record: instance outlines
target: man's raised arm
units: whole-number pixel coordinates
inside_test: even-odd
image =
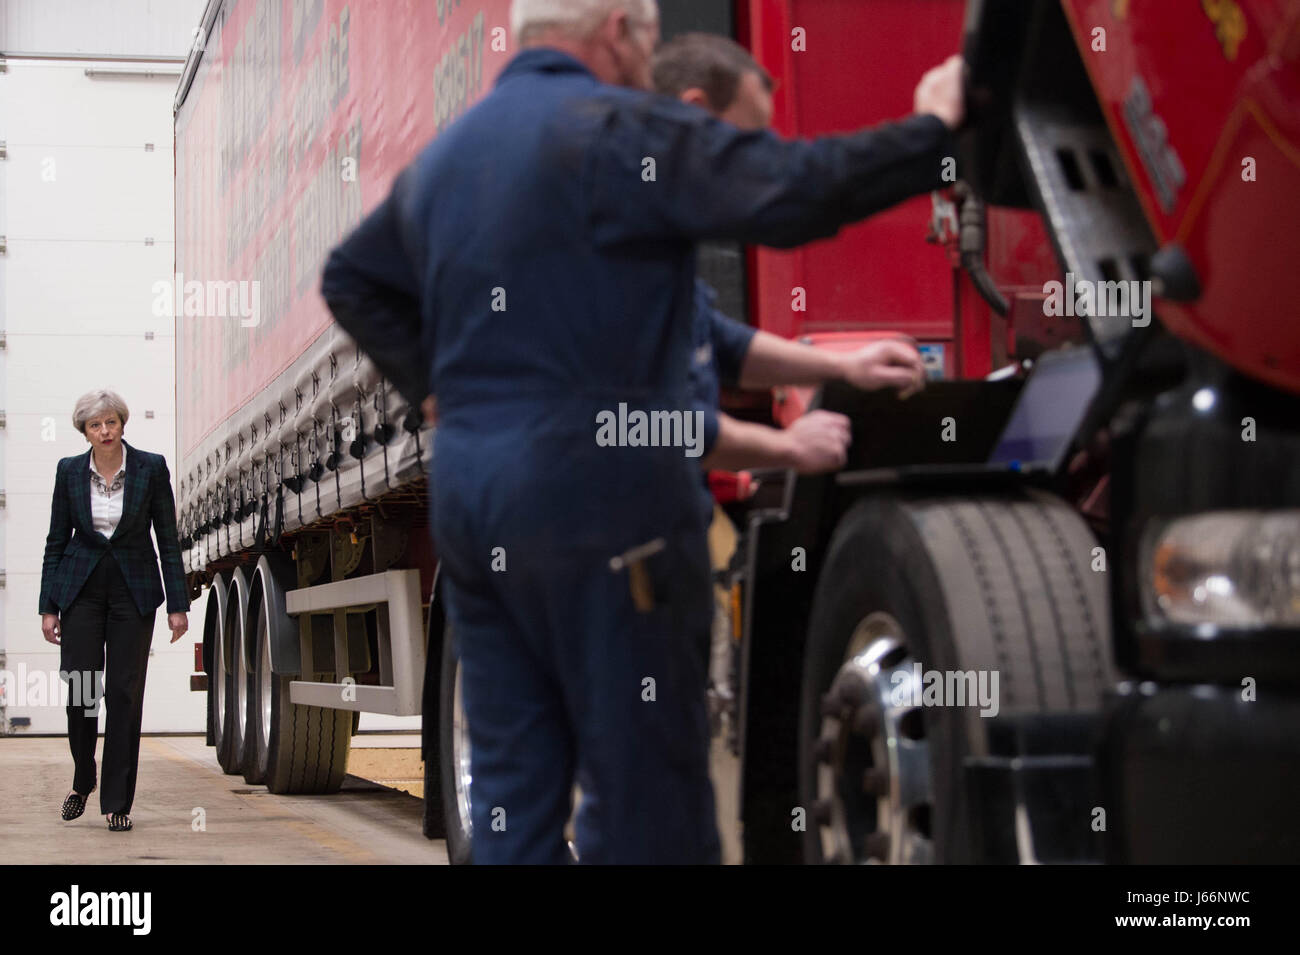
[[[584,169],[586,210],[596,241],[601,244],[668,239],[731,239],[783,248],[832,236],[843,226],[943,185],[947,159],[956,160],[956,146],[952,131],[963,119],[960,58],[954,57],[925,75],[916,90],[914,116],[858,132],[809,140],[784,140],[768,132],[742,131],[695,108],[666,98],[645,98],[632,104],[612,100],[592,137]]]

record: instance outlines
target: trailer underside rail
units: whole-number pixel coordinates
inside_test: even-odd
[[[426,652],[423,637],[419,570],[411,569],[390,571],[289,591],[286,595],[286,611],[291,615],[332,612],[334,617],[334,657],[344,668],[348,659],[346,615],[348,608],[370,604],[378,604],[380,686],[369,686],[346,682],[346,672],[334,683],[295,680],[291,684],[290,698],[294,703],[332,708],[397,715],[420,714]],[[305,674],[315,673],[309,645],[303,647],[301,672]]]

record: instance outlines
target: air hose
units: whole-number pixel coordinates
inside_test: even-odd
[[[999,290],[985,267],[985,253],[987,234],[985,205],[965,183],[959,183],[956,190],[959,196],[963,199],[959,216],[959,246],[960,262],[979,294],[998,315],[1005,316],[1009,311],[1009,303]]]

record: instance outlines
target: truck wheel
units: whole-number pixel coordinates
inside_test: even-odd
[[[472,865],[472,824],[470,812],[470,749],[468,725],[461,704],[460,668],[454,649],[449,621],[445,628],[442,642],[439,717],[440,782],[449,862],[454,865]]]
[[[438,582],[438,572],[435,568],[435,576],[429,605],[424,619],[425,633],[425,671],[422,691],[421,714],[421,752],[424,776],[422,833],[428,839],[446,839],[446,828],[441,781],[442,774],[441,745],[439,726],[442,672],[442,649],[446,628]]]
[[[271,665],[269,646],[269,633],[265,616],[259,610],[254,612],[256,619],[249,622],[250,654],[252,661],[247,722],[248,736],[242,770],[246,782],[252,785],[265,784],[268,764],[271,721],[272,683],[275,678]]]
[[[226,692],[225,663],[225,612],[228,578],[223,574],[217,574],[209,589],[209,598],[205,603],[204,643],[209,648],[207,669],[208,681],[207,699],[208,733],[207,744],[220,748],[224,727],[224,711]]]
[[[324,794],[338,792],[346,774],[351,732],[351,711],[295,704],[289,700],[291,676],[272,675],[266,774],[264,782],[270,792],[280,794]]]
[[[243,654],[242,641],[247,608],[247,592],[246,581],[241,569],[237,568],[232,573],[225,603],[220,679],[223,687],[222,717],[222,734],[217,749],[218,763],[226,774],[239,774],[242,770],[243,752],[246,733],[248,676],[242,664]]]
[[[257,745],[266,747],[264,783],[270,792],[278,794],[322,794],[338,792],[346,774],[353,719],[351,710],[296,704],[290,700],[290,684],[296,676],[272,672],[270,664],[270,632],[297,634],[298,624],[286,614],[285,585],[292,578],[289,566],[273,566],[265,555],[259,560],[250,632],[255,635],[259,649],[257,684],[258,706],[255,713]]]
[[[221,733],[221,717],[218,710],[222,704],[221,695],[216,686],[218,669],[215,661],[221,645],[224,641],[218,636],[214,639],[212,653],[213,665],[207,670],[208,680],[208,688],[206,694],[206,727],[205,746],[215,746],[219,744]]]
[[[817,588],[810,623],[800,706],[799,769],[801,802],[809,810],[803,852],[808,862],[974,863],[975,812],[963,767],[965,757],[988,753],[980,703],[924,706],[916,671],[974,671],[991,691],[996,672],[998,715],[1055,712],[1096,712],[1111,681],[1109,617],[1104,576],[1089,569],[1095,540],[1079,516],[1061,500],[1029,491],[1022,496],[902,500],[885,496],[866,499],[848,512],[837,526]]]

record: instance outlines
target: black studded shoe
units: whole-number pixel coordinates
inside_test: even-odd
[[[93,793],[95,786],[89,792],[84,796],[74,791],[65,798],[61,810],[61,818],[65,821],[73,821],[84,813],[88,797]]]
[[[129,815],[125,813],[113,813],[108,815],[108,828],[112,831],[128,831],[132,829],[133,825],[132,821]]]

